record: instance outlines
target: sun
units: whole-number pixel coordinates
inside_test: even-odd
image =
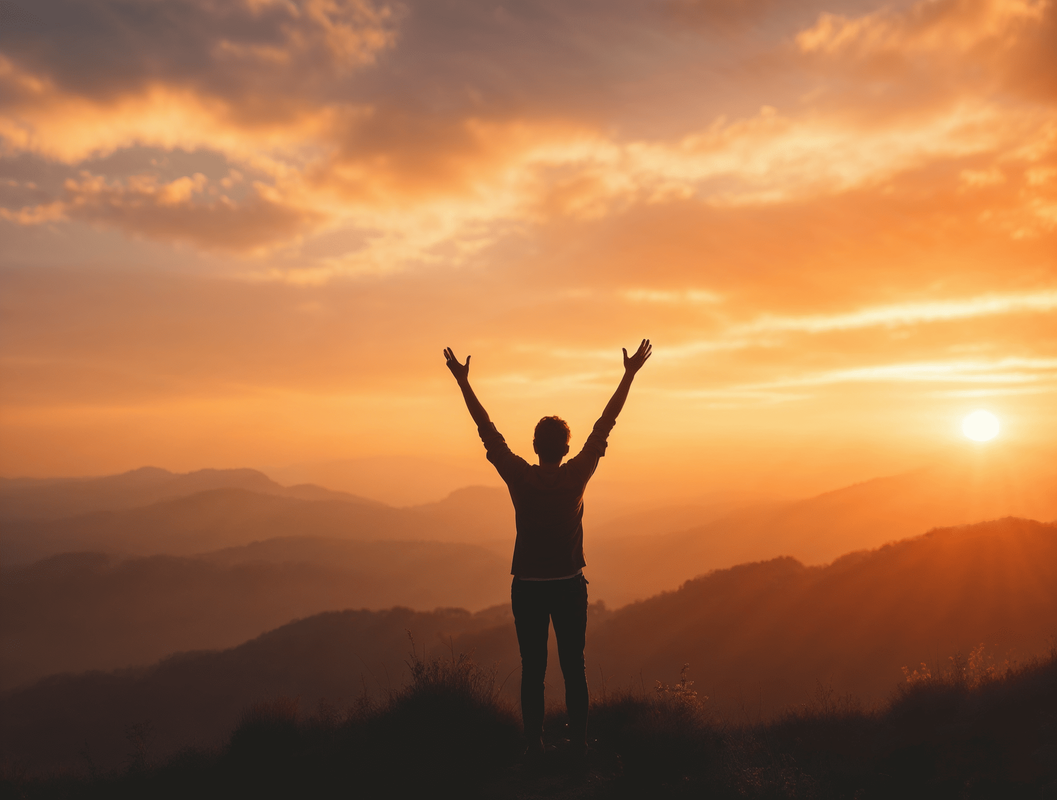
[[[983,410],[977,410],[964,417],[962,424],[962,430],[965,436],[976,441],[987,441],[992,439],[998,434],[1000,425],[997,417],[989,411]]]

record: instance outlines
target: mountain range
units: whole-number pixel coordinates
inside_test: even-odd
[[[13,688],[52,673],[143,665],[176,651],[231,647],[289,621],[328,610],[461,607],[474,611],[507,602],[513,521],[505,490],[470,486],[434,503],[404,509],[310,485],[284,487],[254,470],[207,470],[183,475],[147,468],[102,479],[0,480],[0,690]],[[1034,464],[1032,477],[1016,472],[1000,459],[964,458],[902,475],[877,479],[796,502],[756,504],[746,508],[688,505],[657,508],[587,526],[587,555],[592,597],[614,607],[651,597],[713,570],[785,555],[807,565],[827,563],[844,553],[915,535],[932,527],[1012,514],[1050,520],[1057,516],[1055,460],[1018,458],[1016,464]]]
[[[958,655],[975,659],[973,669],[1026,659],[1046,649],[1057,627],[1057,525],[1011,518],[940,530],[867,551],[851,553],[826,566],[807,567],[788,556],[715,571],[655,597],[614,610],[591,606],[587,655],[592,692],[601,693],[630,685],[648,693],[656,683],[674,684],[684,664],[717,715],[742,719],[768,718],[821,692],[851,693],[867,704],[888,696],[905,677],[903,668],[920,669],[923,661],[936,670]],[[0,723],[5,751],[33,763],[74,763],[88,740],[99,763],[113,763],[123,752],[128,726],[149,720],[161,752],[189,743],[219,741],[247,705],[262,698],[293,696],[310,709],[323,699],[339,705],[401,684],[411,646],[435,653],[471,653],[478,663],[494,666],[502,691],[516,692],[518,663],[516,639],[506,605],[475,614],[452,609],[425,613],[403,609],[330,612],[295,621],[229,650],[181,654],[138,669],[54,676],[0,696]],[[561,698],[556,656],[547,677],[552,702]]]

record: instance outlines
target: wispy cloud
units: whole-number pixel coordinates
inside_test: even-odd
[[[901,55],[921,51],[964,53],[988,40],[997,40],[1001,45],[1010,46],[1016,41],[1017,29],[1026,24],[1037,24],[1043,20],[1050,4],[1048,0],[978,0],[974,2],[959,2],[955,0],[932,0],[917,3],[911,9],[898,12],[888,9],[852,17],[827,12],[820,15],[815,25],[799,33],[796,38],[797,46],[805,52],[852,53],[860,57],[888,54]]]
[[[981,317],[1030,313],[1044,314],[1057,310],[1057,290],[1046,289],[1034,292],[998,295],[868,307],[849,312],[797,316],[765,314],[750,322],[735,323],[724,326],[711,338],[695,341],[686,341],[659,349],[659,361],[680,360],[708,353],[757,347],[781,347],[787,344],[782,334],[820,334],[838,331],[879,327],[891,328],[942,323]]]
[[[734,326],[730,331],[735,335],[754,333],[789,332],[822,333],[833,331],[875,327],[896,327],[959,320],[977,317],[1025,313],[1046,313],[1057,309],[1057,290],[1045,290],[1037,292],[1002,295],[990,295],[965,299],[953,299],[870,307],[847,313],[797,316],[764,316],[753,322]]]
[[[966,361],[918,362],[887,364],[805,373],[759,382],[722,384],[693,388],[662,388],[655,390],[670,397],[716,401],[729,408],[750,405],[767,405],[809,400],[817,395],[819,391],[853,384],[974,384],[973,388],[932,390],[929,395],[946,397],[984,397],[1008,395],[1057,393],[1057,359],[1009,358],[989,361]]]
[[[961,361],[921,362],[877,365],[812,373],[756,384],[752,388],[769,389],[869,382],[984,383],[1010,384],[1033,383],[1045,378],[1057,378],[1057,359],[1033,358],[1007,358],[990,361]]]
[[[685,304],[696,305],[709,305],[722,302],[722,297],[717,293],[705,290],[693,289],[680,290],[676,291],[670,290],[632,289],[623,292],[623,296],[629,301],[634,302],[679,305]]]

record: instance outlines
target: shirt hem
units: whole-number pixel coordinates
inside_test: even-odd
[[[574,578],[582,576],[583,574],[582,569],[573,574],[559,577],[549,578],[540,578],[522,577],[514,574],[514,578],[518,580],[537,582],[568,580]]]

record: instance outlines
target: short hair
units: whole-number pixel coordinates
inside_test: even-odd
[[[533,444],[535,450],[542,460],[548,463],[558,462],[568,453],[571,434],[568,424],[558,416],[548,416],[541,419],[535,428]]]

